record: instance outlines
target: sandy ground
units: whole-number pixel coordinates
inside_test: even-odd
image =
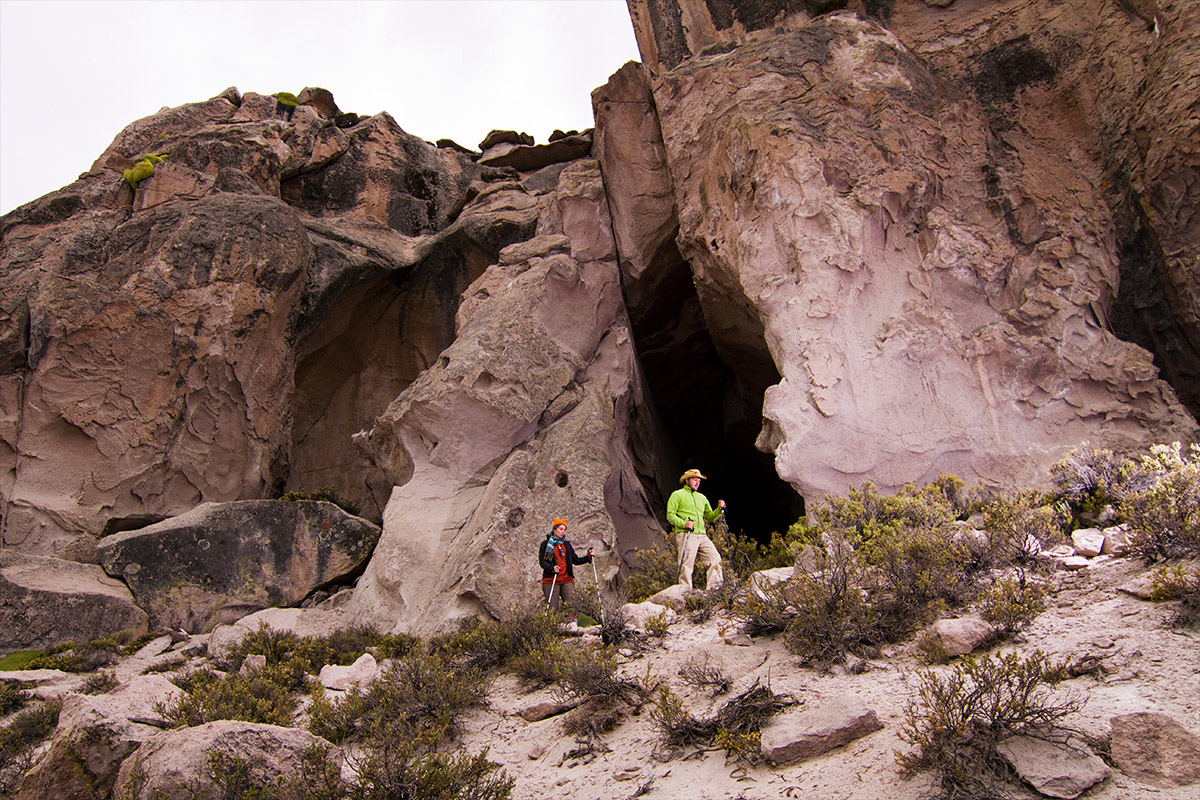
[[[647,708],[602,738],[606,751],[582,758],[565,757],[580,745],[563,731],[562,716],[528,724],[517,711],[557,697],[551,689],[526,694],[513,677],[501,677],[492,688],[489,708],[469,717],[464,743],[472,750],[483,748],[515,778],[514,800],[559,796],[582,800],[642,797],[701,800],[798,798],[918,800],[931,790],[929,776],[902,780],[895,765],[895,752],[909,749],[899,737],[905,707],[913,692],[915,671],[927,668],[912,643],[887,650],[864,674],[852,675],[838,668],[826,675],[799,666],[776,637],[762,637],[747,647],[726,644],[723,635],[736,627],[727,617],[702,624],[674,623],[659,648],[622,660],[621,674],[653,682],[662,680],[686,698],[693,716],[710,716],[720,704],[760,679],[778,693],[790,693],[807,706],[831,698],[854,698],[873,710],[885,728],[817,758],[785,768],[727,763],[723,751],[664,761],[660,737]],[[1057,690],[1083,697],[1086,705],[1067,723],[1091,736],[1108,737],[1111,716],[1141,711],[1161,712],[1200,734],[1200,635],[1174,631],[1168,626],[1173,604],[1151,604],[1119,589],[1144,570],[1137,562],[1115,558],[1078,573],[1056,572],[1048,608],[1018,639],[995,648],[996,652],[1040,650],[1056,658],[1096,657],[1102,665],[1096,672],[1062,683]],[[1200,785],[1167,789],[1141,784],[1116,771],[1110,778],[1082,795],[1090,800],[1200,800]],[[688,662],[706,660],[735,682],[730,693],[714,698],[687,685],[677,673]]]

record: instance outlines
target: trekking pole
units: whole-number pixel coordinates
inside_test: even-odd
[[[606,625],[603,600],[600,594],[600,586],[598,580],[598,576],[595,563],[594,549],[591,558],[591,564],[593,568],[594,579],[597,593],[597,600],[601,616],[602,625]]]
[[[677,567],[677,584],[681,578],[682,566],[687,554],[688,544],[689,546],[691,532],[684,529],[685,536],[685,540],[680,553],[679,561]]]
[[[552,584],[552,590],[548,597],[547,602],[547,609],[550,609],[554,594],[557,584],[558,573],[556,572],[553,579]]]

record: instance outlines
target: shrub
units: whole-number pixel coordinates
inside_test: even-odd
[[[893,641],[909,633],[928,619],[930,606],[937,600],[958,606],[969,600],[974,589],[974,577],[965,570],[970,557],[964,544],[953,542],[950,527],[942,521],[927,528],[900,527],[888,535],[874,537],[864,545],[863,552],[868,565],[877,569],[874,603],[877,622],[882,636]]]
[[[1072,528],[1085,527],[1096,520],[1102,510],[1107,506],[1114,505],[1125,492],[1129,475],[1129,469],[1125,460],[1117,457],[1109,449],[1092,449],[1085,442],[1081,447],[1071,452],[1067,457],[1052,465],[1051,473],[1057,489],[1057,495],[1065,501],[1070,509]]]
[[[126,630],[95,639],[83,644],[73,643],[64,643],[48,649],[28,662],[25,668],[32,669],[58,669],[74,673],[90,672],[113,664],[119,655],[130,655],[155,638],[153,634],[147,633],[136,637],[133,631]]]
[[[559,618],[541,603],[531,605],[511,608],[501,619],[493,621],[470,619],[463,622],[459,630],[452,634],[435,639],[430,645],[431,651],[470,670],[483,672],[506,665],[514,659],[542,650],[551,641],[559,636]]]
[[[685,683],[708,691],[714,696],[728,692],[732,684],[731,680],[718,668],[709,665],[707,654],[702,664],[695,661],[690,662],[680,669],[678,673]]]
[[[734,606],[734,615],[741,623],[743,631],[751,636],[759,636],[785,631],[796,614],[796,609],[791,604],[788,590],[789,582],[781,582],[762,586],[758,592],[752,591],[746,593]]]
[[[0,680],[0,717],[6,716],[22,709],[28,704],[30,697],[20,682]]]
[[[1016,579],[1004,578],[996,581],[982,596],[980,602],[981,615],[983,619],[995,625],[1004,633],[1012,634],[1024,629],[1039,614],[1045,609],[1046,588],[1040,583],[1028,579],[1022,571]]]
[[[1200,446],[1192,445],[1187,456],[1182,453],[1179,443],[1170,446],[1157,445],[1139,462],[1135,481],[1136,490],[1129,493],[1121,504],[1122,512],[1132,529],[1131,551],[1148,562],[1161,559],[1196,555],[1200,554]]]
[[[52,700],[40,702],[17,713],[7,726],[0,728],[0,796],[12,796],[25,773],[33,766],[34,749],[56,729],[62,705],[60,697]]]
[[[628,602],[636,603],[642,602],[658,592],[678,582],[679,568],[679,559],[672,537],[663,533],[653,547],[637,549],[634,553],[632,569],[625,580],[622,588]]]
[[[933,769],[937,774],[943,798],[998,798],[1010,796],[1004,788],[1005,770],[996,746],[1008,736],[1027,732],[1048,730],[1070,713],[1080,710],[1083,701],[1075,697],[1055,698],[1051,687],[1065,676],[1065,666],[1053,664],[1043,653],[1036,651],[1026,659],[1015,653],[993,658],[966,656],[946,675],[927,670],[919,673],[916,696],[909,700],[900,734],[903,741],[915,747],[916,752],[897,754],[897,761],[908,774]]]
[[[106,670],[102,670],[85,678],[79,689],[80,693],[85,694],[103,694],[108,692],[117,687],[119,683],[113,671]]]
[[[320,501],[332,503],[351,515],[358,516],[360,512],[359,506],[355,502],[342,498],[332,487],[323,487],[318,489],[309,491],[292,491],[282,495],[278,499],[282,501],[292,502],[303,501]]]
[[[1061,506],[1047,505],[1042,495],[1030,489],[1013,495],[994,499],[984,506],[986,544],[977,552],[973,552],[970,569],[977,572],[1001,567],[1016,563],[1030,563],[1034,554],[1031,545],[1030,536],[1041,544],[1061,540],[1063,528],[1070,520],[1070,512]]]
[[[757,681],[751,687],[725,703],[713,718],[701,719],[693,716],[685,709],[682,699],[664,686],[651,713],[652,720],[659,729],[664,743],[670,749],[716,745],[725,749],[729,756],[754,763],[762,759],[759,738],[762,724],[777,712],[796,703],[791,695],[779,695]]]
[[[292,693],[295,687],[295,674],[287,665],[269,664],[264,668],[246,676],[236,673],[223,674],[209,669],[198,669],[172,678],[172,682],[187,693],[173,704],[161,705],[157,708],[174,727],[189,727],[224,719],[288,726],[298,703]]]
[[[569,733],[594,737],[614,729],[630,710],[637,710],[649,700],[650,691],[639,681],[618,677],[616,658],[605,650],[583,647],[568,652],[562,666],[559,680],[564,696],[581,700],[580,704],[564,721],[564,728]]]

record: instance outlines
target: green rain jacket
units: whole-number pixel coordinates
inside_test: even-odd
[[[698,534],[706,534],[705,522],[715,521],[720,515],[720,511],[713,509],[705,496],[698,491],[694,491],[689,487],[685,486],[670,494],[667,506],[667,517],[668,521],[676,532],[686,531],[686,521],[694,521],[695,526],[692,532]]]

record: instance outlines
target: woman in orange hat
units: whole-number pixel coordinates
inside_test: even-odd
[[[573,566],[578,564],[591,563],[593,556],[593,551],[590,547],[585,556],[580,557],[575,552],[571,544],[566,538],[566,519],[554,518],[552,522],[552,530],[539,549],[539,562],[543,570],[542,586],[543,596],[547,599],[549,606],[558,611],[564,601],[569,603],[572,596],[574,583]]]

